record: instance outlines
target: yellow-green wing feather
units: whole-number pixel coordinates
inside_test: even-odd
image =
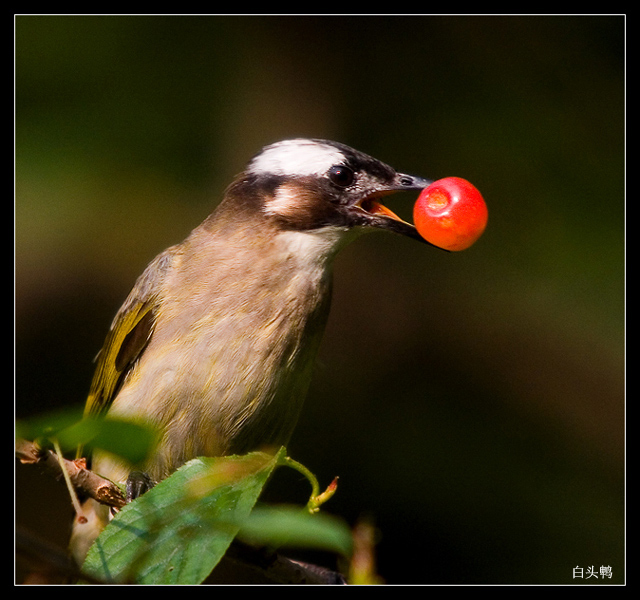
[[[161,300],[162,284],[177,252],[175,247],[168,249],[151,262],[139,279],[122,307],[116,316],[97,359],[96,368],[85,408],[85,416],[102,414],[108,410],[130,371],[143,352],[153,333],[157,309]]]
[[[141,354],[149,340],[152,333],[154,320],[153,305],[149,302],[133,304],[126,312],[120,312],[107,336],[103,347],[98,356],[96,368],[85,408],[85,416],[91,415],[95,416],[108,410],[117,392],[124,381],[129,371]]]

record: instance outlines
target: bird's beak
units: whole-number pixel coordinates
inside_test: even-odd
[[[365,227],[370,227],[392,231],[431,245],[417,231],[414,225],[402,219],[381,202],[382,197],[401,191],[420,191],[432,183],[430,180],[406,174],[398,173],[392,182],[374,190],[369,194],[360,199],[350,207],[351,211],[360,213],[360,220]]]

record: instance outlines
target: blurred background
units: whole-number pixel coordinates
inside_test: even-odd
[[[325,485],[340,475],[339,491],[325,509],[352,524],[367,516],[378,528],[376,556],[379,575],[389,584],[514,583],[623,583],[625,563],[624,315],[625,285],[625,19],[620,16],[19,16],[15,17],[15,409],[18,418],[84,402],[96,356],[112,318],[146,264],[162,249],[183,239],[215,206],[229,181],[264,144],[298,135],[343,141],[406,172],[434,179],[453,175],[467,178],[481,190],[490,209],[489,225],[481,241],[465,252],[450,255],[388,233],[365,236],[342,253],[336,262],[334,304],[314,382],[289,453],[314,471]],[[63,487],[25,468],[16,467],[16,522],[64,547],[72,514]],[[281,473],[273,480],[272,499],[304,503],[309,487],[294,474]],[[573,580],[574,567],[611,567],[612,579]],[[388,205],[407,218],[416,195],[397,195]]]

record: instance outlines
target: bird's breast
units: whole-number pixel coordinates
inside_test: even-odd
[[[165,292],[159,307],[153,334],[145,351],[114,403],[114,411],[151,416],[162,436],[159,452],[148,470],[160,478],[194,456],[245,452],[263,447],[286,444],[296,423],[306,393],[328,313],[330,298],[330,262],[323,254],[327,240],[283,234],[285,239],[276,239],[259,255],[252,251],[250,260],[239,251],[233,254],[220,249],[208,258],[202,248],[184,253],[175,270],[167,279]]]

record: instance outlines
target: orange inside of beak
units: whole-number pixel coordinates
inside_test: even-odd
[[[375,215],[380,215],[395,219],[396,220],[401,220],[398,216],[385,206],[377,201],[371,199],[367,199],[360,205],[364,210],[370,214]]]

